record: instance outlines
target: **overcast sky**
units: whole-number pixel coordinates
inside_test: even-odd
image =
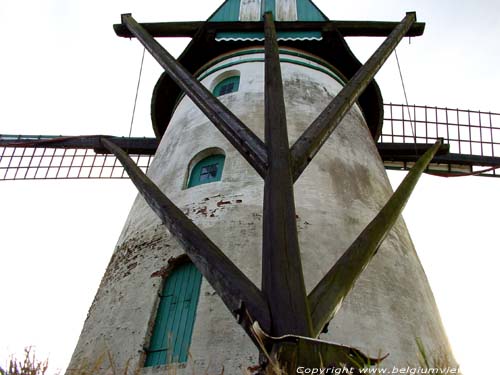
[[[0,60],[0,134],[101,134],[128,135],[142,50],[138,41],[117,38],[111,24],[120,22],[120,14],[131,12],[139,22],[205,20],[221,4],[221,0],[150,1],[2,0],[0,4],[0,36],[2,56]],[[0,181],[0,299],[0,367],[11,352],[21,352],[25,345],[36,345],[41,356],[50,354],[51,368],[66,368],[91,303],[135,195],[131,181],[78,181]],[[480,177],[444,178],[424,176],[404,212],[404,216],[433,289],[456,357],[466,375],[492,373],[500,335],[497,300],[500,277],[496,267],[500,262],[498,222],[500,180]],[[401,20],[407,11],[416,10],[419,21],[427,22],[425,36],[403,40],[398,50],[410,103],[499,112],[498,94],[500,57],[499,41],[500,31],[500,4],[495,1],[366,1],[316,0],[317,4],[330,19]],[[151,57],[146,56],[133,135],[152,136],[149,114],[149,105],[152,88],[162,70]],[[392,56],[377,77],[385,102],[403,103],[404,99],[395,60]],[[378,38],[369,41],[348,39],[359,59],[365,60],[382,41]],[[174,55],[180,53],[185,39],[164,43]],[[390,172],[391,180],[396,187],[406,173]]]

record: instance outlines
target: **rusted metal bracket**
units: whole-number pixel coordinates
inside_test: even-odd
[[[293,177],[295,182],[298,179],[303,171],[314,157],[351,108],[386,60],[416,20],[416,13],[410,12],[392,32],[389,36],[362,67],[358,71],[341,91],[313,122],[299,138],[291,148],[291,152],[293,163]]]
[[[263,178],[267,169],[267,153],[264,143],[239,119],[206,88],[198,81],[181,65],[138,23],[133,18],[129,13],[122,15],[122,22],[143,45],[160,64],[165,70],[172,80],[176,83],[228,140],[232,144]]]
[[[267,303],[260,290],[247,277],[191,220],[168,199],[163,193],[135,164],[122,149],[103,137],[101,144],[118,158],[141,194],[145,200],[162,221],[169,231],[179,242],[196,267],[215,290],[227,307],[238,319],[242,319],[241,324],[247,333],[253,338],[250,327],[254,320],[258,320],[263,326],[270,328],[270,316]],[[249,314],[244,314],[241,310],[242,304]]]
[[[333,317],[340,307],[344,299],[353,287],[357,279],[372,259],[380,245],[391,229],[400,215],[420,177],[441,146],[440,140],[420,158],[382,209],[361,233],[330,270],[315,287],[309,295],[313,324],[313,329],[315,337],[319,336],[324,327]]]
[[[269,164],[268,172],[265,177],[263,219],[262,290],[268,301],[273,318],[271,332],[276,335],[290,334],[311,335],[311,319],[304,281],[297,230],[291,164],[288,140],[285,104],[283,93],[283,86],[276,33],[272,12],[264,14],[265,24],[265,133]]]

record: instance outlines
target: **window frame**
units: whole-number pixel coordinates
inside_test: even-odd
[[[191,168],[186,186],[186,188],[191,188],[197,186],[215,182],[221,181],[225,163],[225,155],[221,153],[207,155],[203,158],[195,163]],[[203,169],[211,166],[215,164],[218,165],[216,175],[212,178],[202,181],[201,177]]]
[[[226,77],[216,84],[213,89],[212,92],[214,96],[219,97],[233,93],[237,92],[239,91],[240,81],[240,75],[235,74],[228,77]],[[232,84],[231,91],[223,91],[223,89]]]

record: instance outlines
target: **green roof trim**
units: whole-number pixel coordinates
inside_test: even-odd
[[[222,22],[239,21],[240,9],[240,0],[226,0],[214,13],[208,20],[214,22]]]
[[[207,21],[217,22],[236,22],[240,20],[240,14],[241,0],[226,0]],[[327,21],[328,19],[311,0],[296,0],[297,12],[297,21]],[[264,32],[221,32],[216,34],[216,40],[219,41],[255,40],[259,41],[264,40]],[[321,31],[290,31],[278,32],[277,36],[279,40],[321,40],[322,36]],[[261,0],[261,13],[271,11],[276,15],[276,7],[281,0]]]
[[[328,19],[314,3],[310,0],[297,0],[297,15],[299,21],[328,21]]]
[[[276,5],[276,1],[274,0],[262,0],[260,1],[264,1],[264,11],[261,13],[272,12],[275,14]]]
[[[240,20],[240,16],[241,0],[226,0],[212,15],[208,20],[210,22],[234,22]],[[297,12],[297,21],[327,21],[328,19],[320,9],[310,0],[296,0]],[[261,10],[262,14],[269,11],[276,15],[276,6],[282,0],[261,0]]]

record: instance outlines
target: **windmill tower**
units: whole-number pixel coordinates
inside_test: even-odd
[[[182,96],[178,86],[191,84],[178,72],[161,76],[153,95],[152,114],[155,132],[161,140],[148,176],[227,256],[255,285],[261,285],[261,273],[270,272],[262,280],[262,289],[281,302],[270,308],[274,322],[269,333],[278,336],[288,333],[307,336],[307,320],[287,321],[286,310],[302,315],[299,295],[311,291],[390,198],[392,192],[374,140],[380,135],[382,103],[377,85],[372,82],[340,123],[333,136],[325,140],[322,148],[295,163],[303,170],[315,153],[319,151],[302,175],[282,175],[289,167],[285,164],[266,162],[277,171],[274,177],[261,177],[259,153],[246,152],[246,161],[234,146],[235,141],[219,132],[197,105],[205,100],[201,91]],[[143,199],[139,195],[132,209],[86,321],[69,369],[76,367],[85,359],[96,359],[104,350],[110,350],[118,363],[143,364],[146,369],[187,362],[189,352],[195,368],[235,373],[258,362],[258,352],[212,288]],[[310,0],[284,1],[240,1],[228,0],[209,18],[219,29],[202,26],[180,59],[185,67],[260,139],[266,139],[278,159],[281,151],[278,136],[264,126],[264,121],[285,124],[290,146],[294,144],[334,97],[338,95],[361,65],[350,52],[337,29],[317,26],[329,21]],[[372,357],[382,353],[391,353],[384,364],[402,366],[416,361],[416,337],[420,338],[428,350],[451,356],[431,291],[403,222],[399,218],[373,261],[360,278],[352,292],[320,338],[359,348]],[[289,260],[285,271],[276,258],[268,263],[259,253],[264,239],[264,257],[277,258],[266,241],[281,241],[271,221],[280,219],[263,217],[262,201],[268,211],[292,196],[295,190],[295,220],[298,233],[298,243],[288,243],[288,232],[284,242],[291,254],[300,246],[301,261]],[[274,20],[288,24],[277,31],[280,64],[266,66],[272,47],[266,52],[261,19],[267,11],[273,27],[266,25],[266,35],[273,34]],[[126,15],[118,32],[132,32],[154,53],[161,54],[131,17]],[[279,268],[289,276],[302,266],[304,278],[292,281],[294,295],[282,296],[285,285],[282,275],[277,275]],[[286,117],[272,96],[275,74],[281,71]],[[399,33],[392,39],[404,37],[413,22],[405,21]],[[293,232],[295,224],[286,215],[281,227]],[[291,194],[286,178],[297,180]],[[254,141],[251,137],[241,142],[243,149]],[[298,21],[302,27],[292,27]]]
[[[199,369],[226,367],[226,372],[258,362],[256,349],[206,281],[201,279],[171,234],[167,233],[142,200],[138,197],[90,312],[73,359],[74,367],[82,358],[93,359],[110,349],[118,363],[130,362],[145,367],[145,372],[155,372],[154,366],[171,362],[173,366],[184,361],[188,349]],[[262,140],[267,137],[264,123],[282,120],[280,116],[268,119],[269,108],[265,107],[264,94],[272,86],[265,77],[266,63],[274,60],[265,56],[262,13],[272,11],[280,45],[280,74],[283,78],[289,144],[294,146],[309,125],[342,89],[361,65],[349,52],[340,36],[352,33],[389,33],[397,24],[389,25],[388,31],[366,31],[366,25],[331,23],[308,1],[264,3],[227,1],[206,23],[175,25],[142,25],[153,36],[184,35],[195,37],[179,61]],[[261,285],[261,264],[268,259],[260,254],[261,237],[266,237],[262,206],[263,196],[259,152],[250,146],[246,161],[197,109],[190,99],[181,95],[172,77],[165,75],[158,84],[153,99],[153,120],[157,136],[162,139],[149,175],[167,196],[186,213],[255,285]],[[391,194],[379,155],[406,164],[413,155],[393,144],[392,156],[374,140],[379,139],[382,101],[375,84],[371,84],[294,185],[296,217],[306,291],[310,292],[380,210]],[[373,356],[380,350],[391,353],[383,364],[407,364],[416,351],[415,338],[420,336],[428,350],[447,349],[430,291],[402,223],[398,221],[394,228],[321,338],[356,347]],[[144,154],[156,148],[155,143],[139,145],[139,140],[125,140],[120,147]],[[276,323],[264,329],[276,337],[280,332],[300,334],[302,327],[291,324],[283,328]],[[80,140],[80,146],[103,152],[101,140]],[[69,140],[46,141],[44,147],[68,147]],[[273,198],[287,194],[285,185],[278,185]],[[169,324],[162,339],[154,340],[162,324]],[[273,312],[276,322],[285,321],[286,311]],[[137,31],[129,17],[124,17],[123,27]],[[176,311],[161,323],[162,308]],[[177,313],[179,304],[187,305],[188,314]],[[401,34],[418,34],[421,24]],[[161,341],[173,347],[169,356],[166,346],[154,346]],[[422,301],[419,311],[414,311],[416,300]],[[170,295],[183,303],[167,301]],[[24,145],[36,143],[24,138]],[[444,161],[442,154],[433,161]]]

